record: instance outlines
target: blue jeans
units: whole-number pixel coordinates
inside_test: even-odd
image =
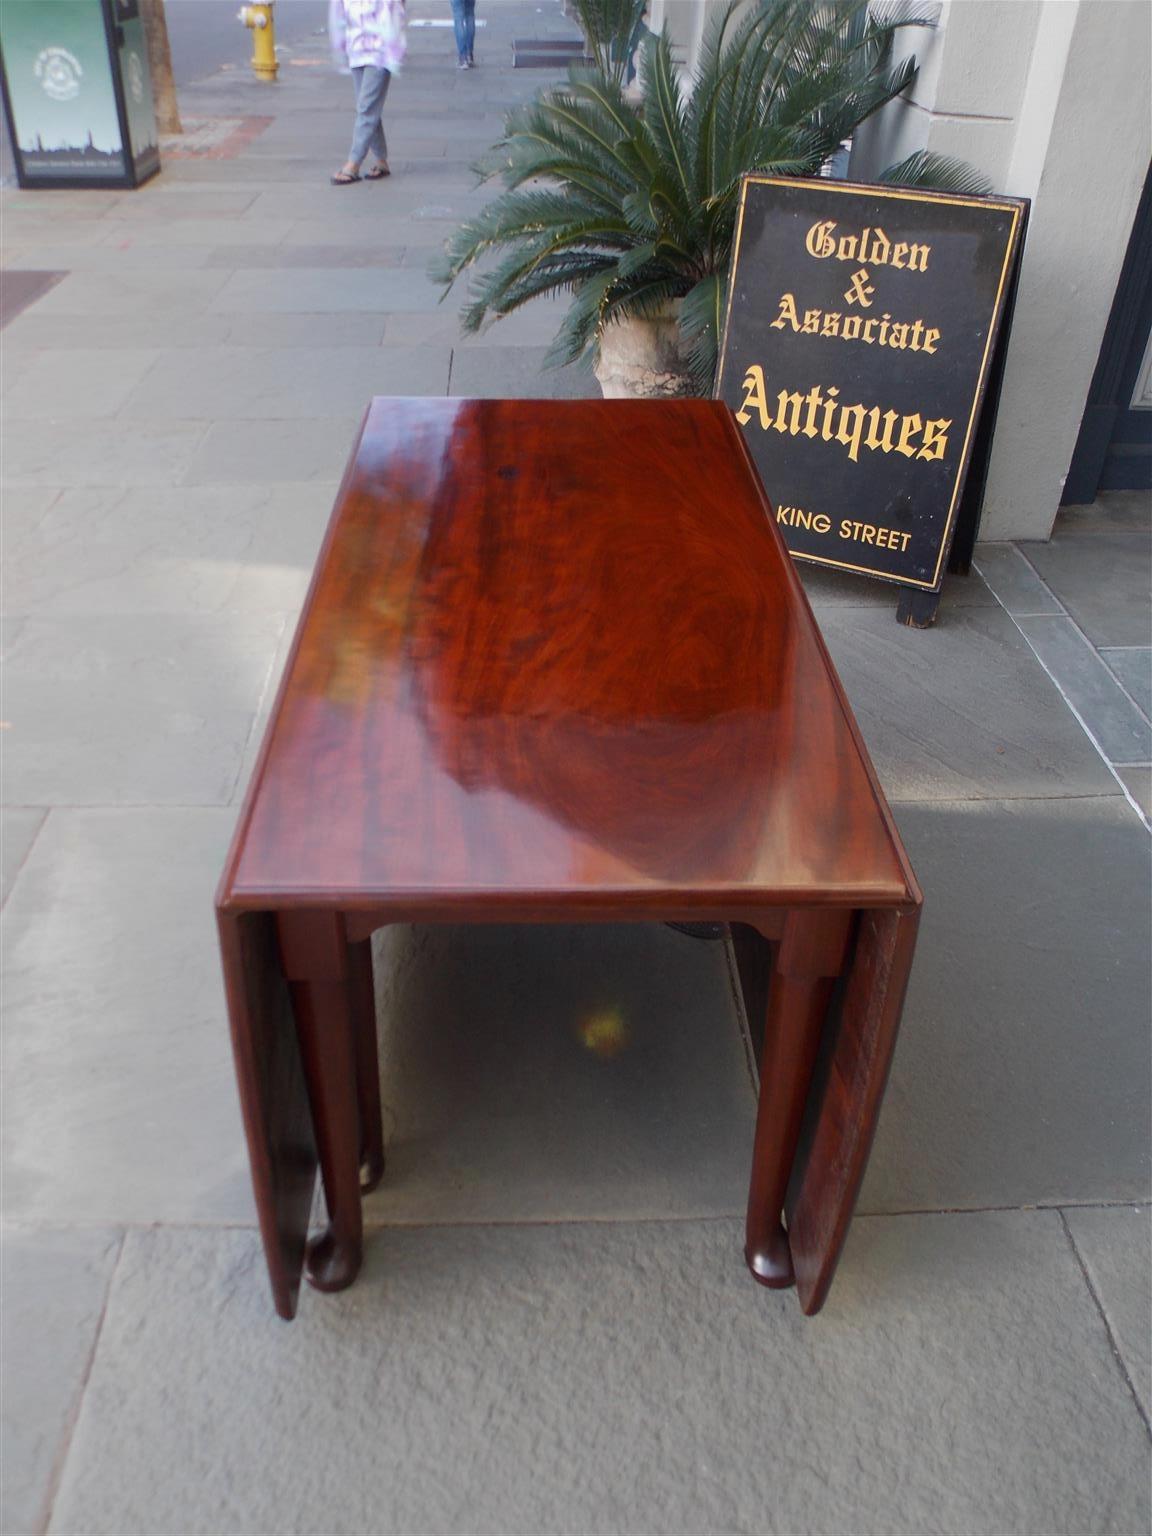
[[[472,59],[474,50],[475,32],[475,0],[451,0],[456,43],[459,59],[463,61]]]
[[[352,74],[356,96],[356,118],[348,162],[359,167],[371,148],[381,162],[387,160],[386,137],[382,126],[381,115],[391,76],[387,69],[366,65],[352,68]]]

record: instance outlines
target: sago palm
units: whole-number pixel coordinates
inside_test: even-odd
[[[568,362],[596,349],[605,327],[625,317],[658,314],[678,300],[682,349],[700,393],[711,390],[742,175],[813,175],[862,121],[908,86],[917,71],[914,57],[892,64],[892,41],[897,26],[931,26],[931,18],[902,3],[871,13],[868,0],[762,0],[749,11],[735,0],[717,9],[706,30],[693,80],[682,89],[667,30],[642,42],[639,101],[630,98],[623,83],[627,46],[643,12],[643,0],[584,0],[594,67],[572,67],[568,80],[509,113],[502,139],[476,168],[483,179],[500,178],[507,189],[451,236],[430,274],[448,290],[467,269],[473,269],[462,324],[470,332],[544,294],[568,290],[574,299],[548,356],[552,363]],[[959,162],[921,153],[884,173],[887,181],[971,191],[987,190],[978,176]]]

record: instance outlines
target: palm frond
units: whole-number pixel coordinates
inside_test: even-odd
[[[728,0],[708,17],[692,81],[685,86],[677,70],[667,29],[654,37],[642,26],[643,0],[575,0],[594,65],[571,67],[568,77],[507,114],[501,140],[476,163],[479,176],[502,181],[505,190],[453,233],[429,271],[447,292],[468,272],[470,280],[462,322],[471,331],[544,293],[570,292],[571,304],[548,356],[554,363],[596,352],[605,327],[631,315],[651,315],[680,300],[679,331],[683,353],[700,393],[712,390],[741,183],[744,174],[814,175],[839,144],[916,77],[915,57],[893,62],[898,29],[935,24],[928,0]],[[883,180],[967,192],[987,190],[979,173],[954,161],[921,152],[884,172]],[[623,88],[632,51],[641,53],[639,101]]]
[[[588,48],[597,68],[606,78],[622,83],[627,72],[629,59],[641,33],[648,0],[572,0]]]
[[[718,361],[718,352],[727,295],[727,275],[715,271],[699,282],[682,300],[679,322],[679,328],[686,360],[698,393],[705,396],[711,393]]]
[[[672,57],[670,36],[666,30],[646,42],[641,70],[644,124],[661,162],[688,206],[692,200],[692,186],[688,165],[684,110],[677,73]]]
[[[883,171],[876,179],[881,182],[966,195],[986,195],[992,191],[992,184],[984,174],[969,164],[952,157],[921,150]]]
[[[545,355],[544,362],[545,367],[554,367],[574,362],[594,349],[601,324],[601,310],[608,291],[617,277],[613,269],[606,269],[575,285],[572,302],[556,336]]]
[[[587,281],[604,273],[615,276],[615,263],[610,256],[589,252],[560,252],[539,246],[511,252],[491,269],[472,277],[467,301],[461,313],[461,324],[466,333],[478,333],[488,321],[510,314],[531,299],[545,294],[579,289]]]
[[[462,271],[489,251],[511,245],[533,248],[538,244],[551,248],[597,248],[626,252],[635,242],[627,221],[618,213],[614,215],[596,204],[569,193],[550,191],[514,191],[503,194],[454,231],[430,267],[431,278],[449,288]]]

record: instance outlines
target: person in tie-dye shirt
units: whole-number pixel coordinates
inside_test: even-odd
[[[362,179],[377,180],[389,175],[386,138],[382,123],[382,110],[392,75],[398,70],[406,52],[405,26],[406,22],[405,0],[329,0],[329,29],[332,51],[338,67],[352,74],[356,96],[356,117],[348,160],[331,179],[335,185],[347,185]],[[374,153],[375,165],[361,177],[361,167],[370,150]]]

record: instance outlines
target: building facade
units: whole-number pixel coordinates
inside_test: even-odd
[[[1152,391],[1148,368],[1147,257],[1141,232],[1133,239],[1152,156],[1152,7],[1143,0],[942,0],[934,29],[908,27],[899,34],[898,48],[916,55],[920,69],[911,89],[863,126],[853,145],[849,176],[863,182],[919,148],[963,158],[985,173],[998,193],[1031,199],[1031,215],[985,500],[982,538],[1047,538],[1062,500],[1096,381],[1107,372],[1117,413],[1137,422],[1136,437],[1152,436]],[[695,61],[709,8],[723,0],[653,0],[649,25],[658,30],[666,21],[689,70]],[[1088,500],[1095,489],[1091,473],[1073,479]],[[1104,344],[1116,354],[1110,369],[1100,350]]]

